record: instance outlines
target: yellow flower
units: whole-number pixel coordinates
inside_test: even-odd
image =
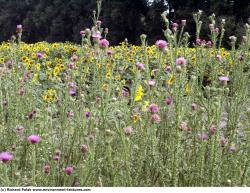
[[[102,89],[103,90],[106,92],[108,91],[108,84],[103,84]]]
[[[121,76],[120,75],[116,75],[115,78],[116,81],[120,81],[121,80]]]
[[[60,72],[60,71],[59,67],[55,67],[53,71],[53,75],[56,76],[58,76]]]
[[[190,92],[190,88],[188,82],[185,87],[185,92],[188,94]]]
[[[169,79],[168,81],[167,79],[167,84],[170,85],[172,85],[173,84],[175,79],[173,75],[171,74],[170,78]]]
[[[135,101],[141,101],[143,94],[144,91],[141,85],[140,85],[136,92]]]
[[[36,70],[39,71],[41,70],[41,65],[42,64],[38,63],[36,65]]]
[[[134,122],[135,123],[139,121],[140,119],[140,118],[139,114],[135,113],[137,114],[133,114],[132,118]]]
[[[38,83],[38,74],[34,74],[32,82],[33,81],[34,83]]]
[[[147,112],[147,109],[149,105],[149,101],[144,101],[144,106],[143,104],[142,110],[143,112]]]

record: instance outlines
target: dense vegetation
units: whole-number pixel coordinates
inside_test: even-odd
[[[191,40],[195,41],[195,26],[192,19],[192,12],[197,11],[200,9],[204,11],[204,16],[203,20],[206,25],[208,22],[207,17],[213,13],[222,18],[226,19],[227,23],[226,28],[226,37],[233,35],[239,36],[243,35],[244,28],[244,24],[249,16],[250,8],[249,0],[167,0],[156,0],[152,3],[146,0],[105,0],[103,3],[103,10],[100,18],[103,22],[103,26],[110,28],[110,41],[113,45],[119,43],[126,38],[132,43],[139,43],[138,38],[141,33],[149,34],[148,40],[151,44],[162,37],[162,33],[163,23],[160,19],[160,14],[164,11],[170,9],[169,20],[179,23],[181,19],[186,19],[188,24],[187,30],[191,36]],[[22,24],[25,28],[23,35],[23,39],[27,42],[35,42],[45,40],[50,42],[65,41],[80,42],[79,31],[91,25],[91,21],[92,11],[96,4],[95,0],[0,0],[0,41],[8,40],[15,30],[16,24]],[[202,29],[202,37],[206,39],[209,31],[208,26]],[[228,41],[224,41],[224,45],[228,46]]]

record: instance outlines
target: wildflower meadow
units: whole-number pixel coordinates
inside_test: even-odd
[[[0,186],[78,187],[117,186],[127,187],[134,186],[186,186],[250,186],[250,33],[250,23],[245,23],[245,35],[241,37],[231,36],[228,40],[232,46],[229,50],[221,47],[225,29],[225,20],[218,20],[214,14],[209,17],[210,21],[208,39],[200,38],[200,30],[204,25],[201,20],[202,11],[192,14],[196,25],[196,42],[189,42],[190,35],[185,30],[186,20],[176,23],[170,23],[165,12],[161,15],[165,26],[163,30],[165,39],[159,40],[153,45],[147,45],[147,35],[141,34],[141,45],[131,45],[127,40],[118,45],[109,45],[109,28],[102,28],[100,17],[101,1],[97,1],[98,6],[93,16],[93,27],[81,31],[82,44],[78,45],[71,43],[52,43],[42,42],[27,44],[22,41],[22,36],[25,26],[17,25],[16,34],[11,40],[0,44]]]

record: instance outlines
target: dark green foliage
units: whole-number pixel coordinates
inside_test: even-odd
[[[111,43],[116,44],[122,41],[126,38],[132,43],[139,43],[139,35],[143,33],[147,34],[149,39],[149,43],[153,43],[158,39],[163,38],[162,30],[163,26],[160,15],[164,10],[174,10],[174,12],[170,12],[169,18],[172,22],[176,22],[180,23],[180,19],[187,19],[187,29],[191,35],[192,41],[194,41],[194,35],[195,29],[192,17],[192,13],[200,9],[204,11],[204,18],[214,13],[218,16],[218,19],[225,18],[228,23],[226,26],[226,37],[235,33],[239,38],[244,30],[243,26],[249,16],[250,8],[250,4],[249,0],[161,0],[155,0],[153,3],[148,0],[103,0],[103,6],[100,20],[103,20],[103,26],[110,28],[110,33],[108,37]],[[79,31],[87,27],[91,27],[92,21],[92,12],[95,8],[96,4],[95,0],[0,0],[0,41],[5,41],[9,39],[11,35],[15,33],[15,26],[22,23],[24,27],[23,40],[27,42],[33,42],[45,40],[50,42],[61,41],[68,41],[79,42],[80,38]],[[206,19],[201,34],[202,38],[208,39],[208,19]],[[227,41],[224,41],[224,45],[227,45]]]

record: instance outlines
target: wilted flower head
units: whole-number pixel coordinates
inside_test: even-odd
[[[3,152],[1,153],[0,154],[0,161],[1,161],[5,163],[11,161],[13,159],[13,155],[9,152]]]
[[[83,143],[80,147],[81,152],[83,153],[87,153],[88,151],[88,146],[84,144]]]
[[[31,144],[35,144],[39,143],[41,139],[40,138],[39,136],[35,135],[30,135],[27,139]]]
[[[51,169],[51,166],[49,165],[45,165],[44,168],[44,173],[46,173],[46,174],[50,173]]]
[[[189,127],[187,122],[186,121],[182,121],[184,122],[181,122],[180,126],[181,130],[185,131],[186,132],[191,132],[192,129]]]
[[[167,42],[163,40],[158,40],[156,43],[157,48],[161,50],[164,50],[167,46]]]
[[[184,20],[181,20],[181,22],[182,26],[186,26],[186,20],[182,19]]]
[[[17,125],[15,129],[16,133],[16,134],[21,135],[23,132],[24,131],[24,127],[19,125]]]
[[[229,151],[232,152],[236,152],[236,148],[235,144],[231,144],[229,148]]]

